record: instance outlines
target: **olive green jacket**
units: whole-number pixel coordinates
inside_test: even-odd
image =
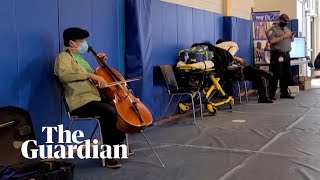
[[[102,101],[98,90],[91,82],[86,75],[88,74],[86,70],[71,54],[67,52],[65,47],[64,51],[59,54],[56,58],[54,68],[54,74],[59,77],[64,89],[65,98],[69,107],[70,111],[72,111],[92,101]]]

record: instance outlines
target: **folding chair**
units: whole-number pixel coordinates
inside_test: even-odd
[[[245,94],[247,103],[248,101],[248,91],[246,81],[238,82],[240,81],[235,81],[237,84],[238,89],[239,103],[242,103],[241,88],[241,84],[244,84]]]
[[[191,87],[193,86],[187,87],[179,87],[174,73],[171,65],[160,65],[160,68],[162,72],[163,76],[165,80],[166,85],[168,94],[170,95],[170,99],[161,117],[162,120],[162,118],[169,107],[170,104],[174,96],[179,96],[179,100],[177,102],[175,107],[177,107],[177,106],[181,99],[183,95],[189,95],[191,98],[192,105],[193,111],[193,118],[194,124],[196,124],[196,120],[195,116],[196,112],[195,113],[194,93],[196,93],[198,95],[200,103],[200,107],[201,119],[203,119],[202,108],[202,103],[201,96],[200,87]],[[174,107],[169,116],[170,117],[175,109]]]
[[[71,115],[71,113],[65,97],[64,90],[62,84],[59,79],[59,77],[55,75],[55,79],[59,89],[61,97],[63,101],[67,115],[70,121],[70,123],[68,127],[67,126],[67,130],[71,130],[72,127],[75,121],[96,121],[96,124],[94,129],[90,137],[90,140],[92,140],[92,138],[97,129],[99,128],[100,138],[101,143],[103,143],[103,140],[101,130],[101,126],[99,120],[98,121],[99,116],[89,117],[80,117]],[[126,133],[126,143],[128,151],[128,155],[129,153],[129,147],[128,136]],[[102,159],[102,166],[105,167],[105,161],[106,160]]]

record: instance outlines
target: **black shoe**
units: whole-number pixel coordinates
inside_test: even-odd
[[[114,169],[121,168],[122,166],[119,160],[115,159],[105,159],[106,167]]]
[[[288,94],[284,95],[280,95],[280,98],[283,99],[294,99],[295,97]]]
[[[258,103],[273,103],[273,101],[267,98],[259,98],[258,101]]]

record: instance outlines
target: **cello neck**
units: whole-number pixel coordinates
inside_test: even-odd
[[[118,75],[115,75],[111,69],[102,59],[98,57],[96,52],[95,52],[91,46],[89,46],[88,51],[89,52],[93,52],[91,53],[95,56],[97,60],[99,65],[101,66],[111,74],[114,79],[114,80],[119,81],[121,80],[116,76]]]
[[[95,57],[99,64],[100,65],[106,67],[107,66],[105,62],[104,62],[98,57],[96,52],[95,52],[91,46],[89,46],[88,51],[89,52],[91,52]]]

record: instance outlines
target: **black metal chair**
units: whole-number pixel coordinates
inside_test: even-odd
[[[195,92],[197,94],[199,98],[200,106],[201,119],[203,119],[202,106],[201,96],[200,87],[195,87],[191,86],[187,87],[180,87],[177,82],[174,72],[171,65],[160,65],[160,68],[166,83],[167,91],[170,96],[170,98],[169,102],[166,107],[161,117],[161,120],[167,110],[174,96],[179,96],[179,100],[177,102],[175,107],[177,107],[177,106],[180,101],[182,97],[182,96],[187,95],[191,97],[192,106],[193,110],[193,120],[196,125],[196,121],[195,114],[196,114],[195,109],[195,104],[193,95],[194,95]],[[172,114],[175,108],[171,111],[169,118]]]
[[[101,128],[99,120],[98,121],[99,116],[89,117],[81,117],[73,115],[71,115],[70,109],[68,105],[65,97],[64,90],[63,86],[58,76],[55,75],[55,79],[59,89],[61,97],[63,101],[64,105],[68,118],[70,121],[70,123],[68,127],[67,126],[67,130],[71,130],[72,127],[75,121],[95,121],[96,123],[95,127],[90,137],[90,140],[92,140],[92,138],[97,129],[99,128],[100,138],[101,143],[103,143],[103,139],[101,134]],[[128,151],[128,155],[129,154],[129,150],[128,137],[126,133],[126,143]],[[103,158],[102,161],[102,166],[105,167],[105,162]]]
[[[81,117],[71,115],[71,113],[67,103],[66,100],[63,87],[61,82],[60,81],[59,77],[55,75],[55,79],[58,85],[61,96],[63,100],[64,105],[69,119],[70,120],[70,124],[67,129],[68,130],[70,130],[72,126],[75,121],[96,121],[96,125],[95,128],[90,137],[90,141],[91,140],[94,134],[99,127],[100,135],[100,139],[101,143],[103,143],[103,139],[101,133],[101,128],[99,120],[98,121],[99,116],[91,117]],[[163,167],[165,167],[161,160],[148,140],[146,136],[142,130],[141,133],[145,139],[156,156]],[[126,143],[128,152],[127,153],[129,156],[129,147],[128,134],[126,134]],[[105,167],[105,161],[106,160],[102,159],[102,166]]]

